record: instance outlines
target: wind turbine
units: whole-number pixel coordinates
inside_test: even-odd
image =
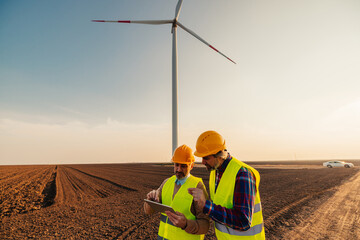
[[[178,84],[177,74],[178,70],[177,63],[177,26],[181,27],[184,30],[220,54],[235,64],[235,62],[221,52],[219,51],[199,36],[189,29],[187,28],[178,21],[179,16],[183,0],[179,0],[176,6],[175,13],[175,18],[171,20],[138,20],[134,21],[126,20],[91,20],[94,22],[100,22],[123,23],[146,24],[155,25],[168,24],[172,24],[172,32],[171,30],[172,36],[172,152],[174,152],[178,145],[178,92],[177,88]]]

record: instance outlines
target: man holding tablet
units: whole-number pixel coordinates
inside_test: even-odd
[[[209,218],[203,213],[202,209],[193,200],[193,196],[188,193],[188,188],[198,188],[202,190],[206,199],[208,199],[206,189],[201,178],[193,177],[190,172],[194,166],[195,159],[190,147],[183,145],[176,149],[172,158],[172,162],[174,163],[174,171],[175,175],[166,179],[157,190],[153,190],[148,193],[146,198],[149,200],[155,201],[172,207],[175,212],[165,211],[165,213],[161,213],[159,230],[158,235],[158,239],[204,239],[205,234],[209,228]],[[146,214],[151,214],[156,211],[146,202],[144,204],[144,210]]]

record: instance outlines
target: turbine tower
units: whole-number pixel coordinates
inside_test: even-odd
[[[176,6],[175,13],[175,18],[171,20],[138,20],[134,21],[126,20],[91,20],[94,22],[100,22],[123,23],[146,24],[156,25],[165,24],[172,24],[172,32],[171,30],[172,36],[172,154],[178,146],[178,92],[177,88],[178,84],[178,76],[177,71],[178,73],[177,60],[177,26],[181,27],[184,30],[220,54],[235,64],[235,62],[221,52],[219,51],[207,42],[192,31],[181,24],[178,20],[183,0],[179,0]]]

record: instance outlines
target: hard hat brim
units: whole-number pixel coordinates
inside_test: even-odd
[[[203,157],[207,156],[207,154],[203,154],[196,151],[195,150],[194,155],[197,157]]]
[[[197,151],[194,152],[194,155],[197,157],[204,157],[216,154],[220,151],[225,150],[226,148],[225,143],[223,147],[222,145],[222,147],[209,152],[204,153],[200,153]]]
[[[172,160],[173,163],[185,164],[189,164],[194,163],[194,161],[188,162],[178,161],[174,161]]]

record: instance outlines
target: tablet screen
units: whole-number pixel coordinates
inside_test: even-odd
[[[175,212],[172,208],[172,207],[166,205],[153,201],[145,199],[143,200],[148,203],[152,208],[154,210],[158,212],[162,212],[164,213],[165,211],[169,211],[175,213]]]

